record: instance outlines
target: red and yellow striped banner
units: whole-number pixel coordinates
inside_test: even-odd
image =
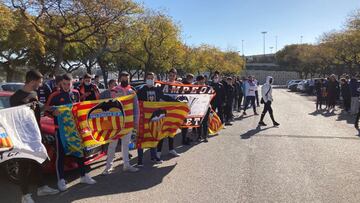
[[[186,103],[178,102],[154,102],[140,101],[139,104],[140,111],[139,132],[138,130],[137,147],[140,148],[149,148],[156,147],[160,140],[166,137],[174,137],[177,131],[183,123],[188,114],[190,110]]]
[[[104,144],[108,142],[113,139],[118,139],[132,131],[134,127],[134,98],[135,94],[130,95],[111,99],[91,101],[87,101],[75,104],[72,109],[74,117],[77,123],[78,130],[81,137],[82,137],[84,146],[91,146],[95,145]]]
[[[223,125],[220,118],[219,117],[216,112],[212,109],[211,110],[209,117],[209,125],[208,130],[209,128],[209,134],[212,135],[216,134],[217,133],[222,129],[223,129]]]

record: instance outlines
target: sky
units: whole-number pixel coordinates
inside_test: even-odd
[[[234,50],[242,52],[242,41],[243,39],[244,54],[248,55],[263,54],[263,36],[262,31],[266,31],[265,40],[265,53],[275,52],[276,40],[277,35],[277,51],[286,45],[300,43],[302,38],[302,43],[316,43],[322,34],[334,30],[339,30],[343,28],[346,21],[347,16],[352,13],[356,9],[360,9],[360,0],[221,0],[137,0],[148,8],[165,11],[176,22],[180,25],[184,42],[188,45],[196,46],[202,44],[210,44],[225,50]]]

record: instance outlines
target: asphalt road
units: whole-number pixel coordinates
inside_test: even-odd
[[[272,126],[257,128],[258,116],[253,116],[251,110],[247,111],[248,116],[238,118],[232,126],[225,129],[217,136],[211,138],[208,143],[202,143],[186,147],[178,147],[176,151],[181,152],[181,157],[173,158],[167,154],[167,150],[163,153],[164,163],[157,166],[152,166],[149,160],[149,152],[145,156],[145,167],[138,173],[126,173],[121,170],[122,163],[119,159],[116,163],[117,169],[115,173],[107,176],[101,176],[104,166],[103,160],[92,166],[91,174],[99,182],[92,186],[78,184],[75,173],[69,174],[69,190],[58,195],[38,198],[34,197],[36,201],[45,203],[66,202],[102,203],[111,202],[360,202],[360,144],[357,130],[353,129],[353,117],[343,112],[339,108],[334,114],[323,112],[315,112],[315,105],[311,97],[304,96],[281,89],[277,89],[273,92],[275,100],[273,104],[275,117],[281,125],[277,128]],[[19,191],[17,187],[7,182],[4,177],[0,177],[0,202],[14,202],[19,201]],[[47,178],[50,185],[56,186],[55,177],[51,176]],[[264,122],[271,124],[268,114]],[[121,157],[119,152],[116,157]],[[137,163],[135,158],[132,163]],[[176,144],[181,143],[178,139]]]

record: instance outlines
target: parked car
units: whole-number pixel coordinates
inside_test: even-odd
[[[297,87],[297,91],[301,92],[305,92],[305,87],[307,84],[308,83],[307,80],[305,80],[301,81],[300,83],[298,83]]]
[[[54,119],[47,116],[41,116],[41,131],[43,139],[43,143],[47,151],[50,160],[46,162],[43,168],[45,173],[56,173],[56,154],[55,131]],[[84,149],[85,159],[85,165],[88,165],[93,162],[103,157],[106,153],[107,148],[105,144],[93,147]],[[15,158],[7,161],[2,164],[7,174],[11,181],[17,182],[20,179],[18,178],[19,172],[19,165]],[[10,107],[9,99],[13,92],[8,92],[0,91],[0,109],[6,108]],[[78,168],[78,165],[74,157],[67,156],[65,159],[64,170],[69,171]]]
[[[298,92],[297,88],[298,84],[302,81],[298,82],[299,81],[295,82],[294,82],[291,84],[289,86],[290,91],[296,92],[297,90]]]
[[[303,80],[290,80],[287,84],[287,88],[290,89],[290,85],[292,85],[292,84],[301,82]]]
[[[20,83],[10,82],[8,83],[0,83],[0,91],[3,91],[14,92],[20,89],[24,86],[24,83]]]

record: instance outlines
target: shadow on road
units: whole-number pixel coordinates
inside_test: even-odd
[[[274,126],[263,128],[262,128],[259,126],[258,126],[254,129],[250,130],[245,133],[239,136],[241,136],[241,139],[248,139],[263,131],[273,128],[275,128]]]

